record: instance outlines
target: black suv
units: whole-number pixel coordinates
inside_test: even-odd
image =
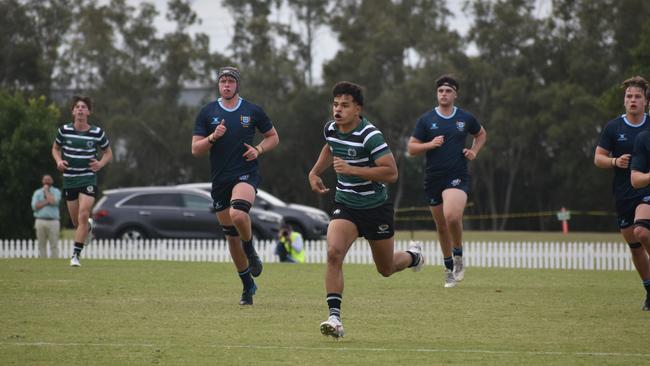
[[[254,206],[267,211],[276,213],[282,216],[285,222],[292,226],[294,230],[300,232],[306,240],[315,240],[320,239],[326,235],[329,222],[329,215],[325,212],[316,208],[300,204],[286,203],[280,199],[263,190],[258,188]],[[177,185],[180,187],[200,189],[209,193],[211,190],[211,183],[193,183]]]
[[[104,191],[102,197],[96,204],[92,212],[94,223],[93,234],[95,238],[112,238],[133,239],[156,238],[202,238],[223,239],[224,235],[215,215],[210,194],[198,189],[171,187],[132,187],[134,188],[113,189]],[[276,239],[282,220],[281,215],[259,209],[251,208],[250,213],[254,238],[263,240]]]

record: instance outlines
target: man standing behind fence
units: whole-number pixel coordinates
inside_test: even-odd
[[[47,245],[49,241],[51,256],[53,258],[58,258],[58,243],[60,231],[60,217],[59,206],[61,198],[61,191],[57,188],[53,186],[53,179],[51,175],[45,174],[42,178],[42,187],[34,191],[31,202],[31,207],[34,212],[36,237],[37,237],[40,258],[47,258]]]
[[[464,277],[464,267],[462,245],[462,219],[468,196],[470,184],[467,162],[475,159],[486,140],[486,131],[473,115],[459,108],[454,105],[459,89],[459,83],[450,76],[442,76],[436,81],[437,107],[421,116],[408,143],[408,152],[412,155],[426,154],[426,165],[424,183],[426,197],[435,223],[442,252],[445,269],[445,288],[455,287],[458,281],[462,281]],[[466,138],[469,133],[473,136],[472,148],[466,148]]]
[[[243,290],[239,305],[253,305],[253,296],[258,288],[251,276],[258,277],[262,271],[262,264],[254,248],[251,223],[249,211],[252,206],[260,180],[258,173],[258,157],[274,148],[279,142],[279,137],[269,118],[261,107],[245,100],[239,96],[241,81],[239,70],[233,67],[222,67],[218,73],[217,79],[220,98],[204,106],[196,118],[191,149],[194,156],[198,157],[209,153],[210,158],[213,206],[217,213],[217,218],[227,238],[230,253],[243,285]],[[263,140],[256,146],[253,141],[257,128],[263,135]]]
[[[642,215],[650,213],[646,211],[647,205],[641,203],[650,202],[650,188],[635,189],[632,185],[630,174],[631,153],[633,152],[635,138],[645,131],[650,130],[650,121],[645,113],[647,104],[646,93],[648,89],[648,82],[639,75],[623,81],[625,115],[624,114],[608,122],[602,131],[599,143],[595,151],[594,163],[598,168],[614,170],[613,187],[618,224],[621,233],[630,248],[633,263],[641,279],[646,291],[646,298],[642,309],[650,312],[650,266],[648,254],[637,237],[634,225],[639,227],[639,233],[650,228],[646,220],[650,218]],[[640,187],[644,186],[637,182],[635,186]],[[639,218],[639,222],[634,221]]]

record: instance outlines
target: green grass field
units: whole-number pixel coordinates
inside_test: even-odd
[[[81,268],[69,268],[67,260],[10,259],[0,261],[0,365],[54,364],[79,365],[195,365],[199,364],[222,365],[394,365],[398,364],[563,365],[638,365],[650,363],[648,344],[650,313],[640,311],[643,292],[636,273],[546,270],[468,269],[465,281],[456,289],[443,289],[440,266],[426,266],[420,274],[408,271],[383,279],[371,265],[345,265],[346,287],[342,309],[346,336],[339,342],[319,334],[319,323],[327,318],[323,284],[324,265],[268,264],[258,282],[259,290],[253,307],[237,306],[241,285],[231,264],[148,261],[116,261],[84,260]]]

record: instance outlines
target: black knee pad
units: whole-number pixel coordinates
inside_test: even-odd
[[[234,209],[240,210],[244,212],[248,213],[252,205],[248,201],[239,199],[235,199],[230,202],[231,207]]]
[[[650,219],[637,219],[636,221],[635,219],[634,226],[637,227],[642,227],[646,229],[650,230]]]
[[[633,249],[640,248],[641,247],[641,243],[639,242],[635,242],[637,243],[628,243],[628,246],[631,248],[629,249]]]
[[[239,235],[238,232],[234,226],[222,226],[222,230],[225,235],[227,236],[236,237]]]

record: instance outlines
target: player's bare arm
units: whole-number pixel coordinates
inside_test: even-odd
[[[310,172],[308,177],[311,189],[315,192],[320,194],[324,194],[329,192],[329,188],[325,186],[320,176],[329,166],[331,166],[333,161],[331,151],[326,143],[323,147],[315,164]]]
[[[353,175],[368,180],[386,183],[393,183],[397,181],[398,177],[398,172],[393,154],[393,153],[384,155],[375,161],[376,166],[372,167],[359,167],[350,165],[343,159],[336,157],[333,160],[333,165],[335,170],[338,174]]]
[[[264,153],[271,150],[276,147],[279,143],[279,136],[276,131],[274,127],[272,129],[263,134],[263,139],[259,144],[255,146],[244,143],[246,150],[242,156],[248,161],[254,160]]]
[[[410,137],[407,147],[409,154],[415,156],[420,155],[424,153],[429,150],[437,148],[444,144],[444,135],[440,135],[435,137],[431,141],[427,142],[423,142],[418,139],[414,137]]]
[[[485,143],[486,142],[487,134],[484,128],[482,126],[477,134],[473,135],[473,141],[471,149],[463,149],[463,153],[466,159],[470,160],[474,160]]]
[[[607,169],[616,167],[626,169],[629,165],[631,157],[631,154],[624,154],[616,158],[611,156],[609,151],[599,146],[595,149],[594,164],[599,168]]]
[[[68,166],[68,162],[62,159],[62,155],[61,148],[55,143],[54,142],[52,148],[51,152],[56,164],[57,170],[61,171],[62,173]]]

